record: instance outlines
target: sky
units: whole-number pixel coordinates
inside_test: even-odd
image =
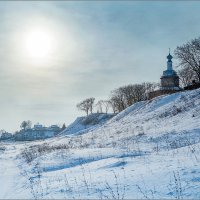
[[[88,97],[95,97],[97,101],[101,99],[109,99],[110,91],[124,85],[145,82],[159,82],[162,72],[166,67],[166,57],[170,47],[173,56],[174,49],[190,40],[200,36],[200,2],[194,1],[89,1],[0,1],[0,118],[0,128],[12,132],[19,130],[21,122],[25,120],[31,120],[34,124],[39,122],[47,126],[54,124],[69,124],[84,113],[77,110],[76,104]],[[174,58],[174,66],[177,62]]]

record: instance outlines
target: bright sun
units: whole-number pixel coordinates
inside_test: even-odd
[[[37,59],[47,59],[50,55],[53,48],[53,43],[51,35],[47,31],[36,29],[37,30],[33,30],[28,33],[27,34],[25,37],[25,47],[26,53],[29,57]]]

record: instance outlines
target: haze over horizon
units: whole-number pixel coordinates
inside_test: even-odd
[[[45,125],[71,123],[76,117],[85,114],[77,111],[76,104],[85,98],[93,96],[98,100],[108,98],[111,90],[127,84],[141,83],[145,81],[158,82],[161,74],[166,67],[166,57],[170,47],[172,52],[178,46],[194,38],[199,37],[200,27],[196,25],[200,20],[200,2],[145,1],[115,1],[82,1],[73,2],[69,1],[27,2],[23,1],[15,2],[11,1],[7,2],[1,1],[0,6],[0,43],[1,47],[0,54],[0,108],[1,112],[0,123],[0,129],[13,132],[19,129],[20,123],[24,120],[30,120],[34,123],[40,122]],[[177,61],[173,60],[175,65]]]

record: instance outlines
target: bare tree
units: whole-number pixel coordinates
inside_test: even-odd
[[[77,108],[82,111],[85,111],[88,117],[89,107],[89,103],[88,105],[87,101],[83,100],[85,101],[83,101],[78,104],[77,103]]]
[[[159,83],[151,82],[146,82],[142,83],[145,89],[144,99],[147,100],[150,92],[153,92],[156,88],[160,86],[160,84]]]
[[[144,100],[145,100],[145,88],[144,84],[135,84],[134,87],[134,93],[133,91],[134,95],[134,103],[137,102]]]
[[[179,79],[180,77],[181,86],[184,87],[190,84],[192,84],[190,83],[194,80],[198,80],[197,74],[192,70],[191,69],[190,67],[186,66],[184,67],[178,71]]]
[[[95,106],[96,106],[98,114],[99,113],[103,113],[103,100],[99,100],[96,104]]]
[[[195,39],[194,39],[186,43],[181,46],[179,46],[175,49],[175,53],[174,51],[176,57],[179,61],[179,66],[183,67],[187,67],[189,68],[196,73],[197,76],[199,81],[200,81],[200,37]]]
[[[95,99],[96,98],[92,97],[88,99],[90,108],[89,109],[91,114],[93,111],[94,103]]]
[[[103,113],[104,110],[106,114],[107,113],[108,113],[109,108],[111,107],[110,102],[109,100],[99,100],[95,106],[96,106],[98,114],[99,113]]]
[[[112,91],[111,92],[111,96],[110,100],[112,103],[112,105],[116,108],[114,108],[116,112],[120,112],[126,108],[124,97],[122,90],[122,86],[121,88],[116,89]]]
[[[106,112],[107,114],[110,107],[110,101],[108,100],[103,100],[103,105],[105,110],[105,114]]]
[[[126,107],[132,105],[135,101],[135,85],[129,84],[131,85],[129,85],[122,87],[121,88],[121,92],[124,97],[124,101],[126,102],[124,102],[126,106]]]
[[[88,98],[77,104],[77,108],[82,111],[85,111],[88,117],[89,110],[91,114],[93,111],[94,104],[95,98],[93,97],[90,98]]]
[[[124,86],[116,89],[112,91],[111,92],[110,104],[112,108],[114,113],[116,112],[120,112],[126,108],[134,103],[134,95],[135,95],[134,91],[135,85],[127,85],[129,86]]]
[[[29,120],[25,121],[23,121],[20,126],[21,129],[26,130],[31,128],[32,122]]]
[[[109,101],[110,106],[112,109],[113,113],[116,113],[117,111],[117,107],[116,103],[112,97]]]
[[[109,103],[112,108],[114,113],[116,112],[120,112],[129,106],[130,106],[134,103],[144,100],[146,100],[148,97],[148,93],[154,90],[158,85],[159,84],[155,83],[145,82],[146,83],[138,84],[130,84],[126,86],[121,87],[112,91],[111,94],[111,99],[110,97]]]

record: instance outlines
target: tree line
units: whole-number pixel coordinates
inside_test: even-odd
[[[99,100],[96,104],[95,102],[95,98],[93,97],[88,98],[84,100],[77,104],[77,108],[82,111],[83,111],[88,115],[89,113],[93,113],[94,109],[97,113],[107,113],[109,109],[114,113],[116,113],[120,112],[134,103],[148,99],[148,93],[154,91],[154,90],[159,84],[157,83],[145,82],[141,84],[131,84],[117,88],[110,92],[110,98],[106,100]]]

